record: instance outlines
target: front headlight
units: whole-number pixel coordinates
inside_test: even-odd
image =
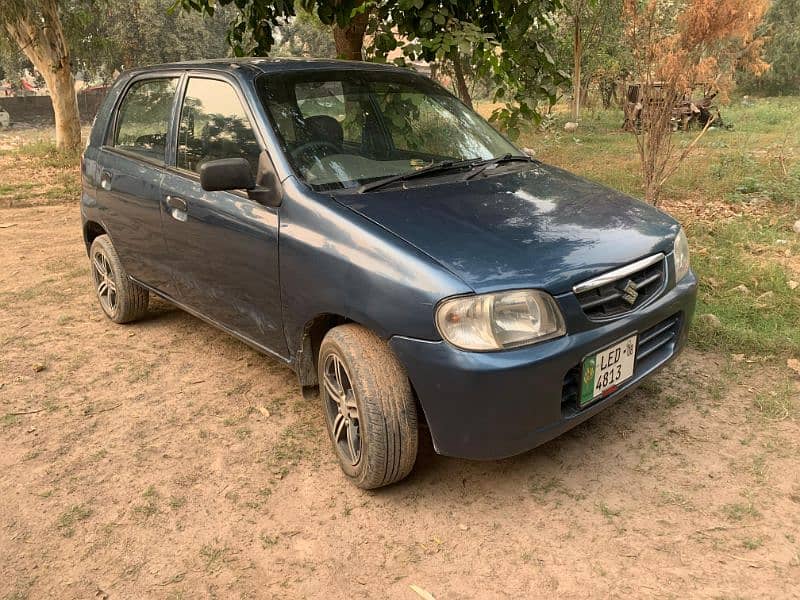
[[[534,290],[517,290],[504,292],[452,298],[440,303],[436,311],[436,325],[442,337],[454,346],[466,350],[481,351],[507,349],[530,344],[563,335],[565,331],[563,317],[554,299],[548,294]]]
[[[690,262],[688,242],[687,238],[683,229],[681,228],[675,240],[674,247],[674,257],[676,282],[680,281],[688,272],[690,267]]]

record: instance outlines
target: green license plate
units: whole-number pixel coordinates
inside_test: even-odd
[[[626,381],[632,377],[634,372],[637,336],[635,334],[595,354],[585,358],[582,365],[581,389],[578,406],[583,407],[602,397],[614,392]]]

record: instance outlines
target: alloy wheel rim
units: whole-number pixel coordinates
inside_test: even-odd
[[[335,447],[342,458],[354,466],[360,461],[362,452],[360,417],[355,395],[347,370],[340,358],[335,354],[331,353],[325,358],[323,374],[323,385],[325,392],[325,407]]]
[[[114,274],[109,261],[103,252],[99,251],[94,253],[92,260],[92,269],[96,291],[100,302],[105,311],[109,314],[113,314],[117,306],[117,299],[116,286],[114,280]]]

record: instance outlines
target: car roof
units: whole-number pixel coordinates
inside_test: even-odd
[[[249,71],[253,75],[263,73],[277,73],[294,71],[362,70],[413,73],[412,71],[391,65],[360,61],[353,61],[329,59],[248,57],[242,58],[204,59],[154,65],[133,69],[130,72],[143,73],[164,70],[189,69],[204,69],[231,72],[239,70]]]

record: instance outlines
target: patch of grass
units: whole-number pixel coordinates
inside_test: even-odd
[[[710,163],[705,191],[713,193],[732,202],[745,202],[761,199],[768,199],[780,204],[796,204],[800,193],[800,165],[795,164],[791,158],[791,150],[787,148],[786,139],[781,142],[753,145],[741,140],[732,151],[721,153]]]
[[[272,493],[272,489],[268,487],[262,487],[258,490],[256,498],[246,501],[245,504],[248,508],[255,510],[259,509],[266,504],[268,499]]]
[[[156,368],[156,363],[140,363],[133,366],[128,370],[127,379],[128,383],[132,384],[149,379],[152,372]]]
[[[39,140],[11,150],[0,151],[0,162],[6,170],[10,167],[12,175],[4,180],[0,187],[0,206],[8,207],[13,206],[19,207],[40,204],[54,204],[66,201],[77,202],[80,192],[80,175],[78,166],[80,161],[80,150],[67,152],[59,151],[51,141]]]
[[[698,321],[694,329],[693,342],[700,347],[749,354],[800,354],[800,294],[789,286],[790,274],[775,256],[787,252],[800,253],[800,242],[793,239],[788,219],[760,219],[755,221],[742,218],[727,223],[707,225],[698,223],[688,228],[694,249],[692,260],[700,281],[700,293],[698,303],[698,314],[711,313],[720,318],[721,326],[715,327]]]
[[[763,545],[764,541],[762,537],[757,537],[753,538],[745,538],[742,542],[743,547],[748,550],[753,550],[757,549]]]
[[[225,564],[231,560],[229,556],[230,551],[228,547],[220,545],[217,539],[213,544],[207,544],[202,546],[200,550],[200,555],[205,561],[205,570],[210,573],[217,571]]]
[[[642,392],[649,396],[659,396],[664,389],[661,382],[656,378],[650,378],[643,381],[639,388]]]
[[[180,496],[181,497],[171,496],[169,500],[169,505],[172,510],[177,510],[183,507],[187,503],[186,497]]]
[[[10,427],[15,425],[19,422],[20,418],[18,415],[10,414],[12,413],[6,413],[2,419],[3,427]]]
[[[530,481],[528,485],[528,489],[531,494],[538,503],[544,503],[549,495],[554,492],[559,491],[563,488],[563,483],[561,479],[557,477],[552,477],[534,476]]]
[[[74,505],[61,514],[57,522],[57,527],[63,537],[71,537],[75,534],[74,526],[78,523],[87,520],[93,514],[92,510],[83,504]]]
[[[761,514],[755,507],[752,502],[743,503],[738,502],[736,503],[730,503],[723,506],[722,509],[723,514],[730,520],[736,522],[740,522],[747,518],[757,518],[761,516]]]
[[[74,321],[74,317],[70,315],[62,315],[58,317],[57,321],[57,325],[62,326],[64,326]]]
[[[101,449],[92,454],[89,459],[92,462],[97,462],[101,460],[106,457],[108,453],[106,449],[105,448],[101,448]]]
[[[159,505],[160,496],[155,487],[151,485],[145,491],[142,495],[142,497],[145,501],[145,503],[133,507],[133,513],[143,520],[146,520],[160,512]]]
[[[597,507],[603,515],[609,522],[613,521],[614,517],[619,517],[621,514],[621,510],[617,509],[613,509],[609,507],[606,503],[598,503]]]
[[[225,392],[226,396],[230,397],[239,396],[246,394],[252,387],[252,383],[245,381],[239,381],[230,389]]]
[[[279,440],[272,448],[270,454],[270,463],[273,465],[286,462],[293,463],[301,460],[307,457],[311,449],[309,441],[314,439],[315,433],[313,426],[304,422],[298,422],[287,427],[281,432]],[[288,471],[282,472],[282,476],[289,472]]]
[[[788,124],[797,122],[800,117],[800,106],[797,102],[797,98],[787,97],[756,98],[751,100],[750,104],[735,103],[724,109],[723,114],[727,121],[732,124],[737,132],[764,134],[784,134]]]
[[[17,192],[29,190],[36,188],[36,184],[32,182],[19,182],[21,183],[9,184],[0,184],[0,196],[4,196],[13,194]]]
[[[669,490],[664,490],[660,493],[661,503],[667,505],[675,505],[680,507],[687,511],[692,511],[694,508],[689,500],[682,494],[678,492]]]
[[[55,279],[49,278],[19,292],[12,292],[0,293],[0,306],[13,306],[17,305],[28,304],[35,300],[56,303],[63,303],[67,296],[54,285]]]
[[[779,421],[793,416],[796,411],[796,403],[794,387],[790,381],[786,381],[776,389],[770,389],[757,393],[754,400],[754,405],[765,419],[772,421]]]
[[[755,481],[760,484],[766,482],[767,468],[765,455],[761,454],[753,457],[751,467],[750,469]]]
[[[79,165],[80,160],[81,150],[69,151],[60,151],[53,142],[49,140],[40,139],[23,145],[14,150],[0,152],[0,155],[9,155],[32,162],[34,167],[46,167],[60,169],[73,168]]]
[[[261,533],[260,537],[262,548],[266,549],[277,544],[278,538],[277,536],[271,536],[265,533]]]

